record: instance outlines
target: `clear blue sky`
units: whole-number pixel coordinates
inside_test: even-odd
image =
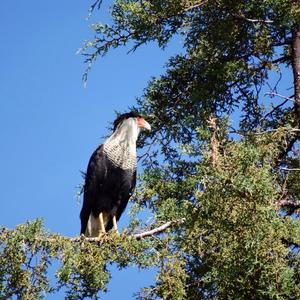
[[[140,96],[150,77],[161,74],[163,66],[171,52],[176,50],[174,46],[163,52],[153,45],[149,45],[138,50],[133,54],[127,55],[125,49],[116,50],[95,64],[90,74],[87,88],[84,88],[81,80],[84,70],[83,57],[75,53],[81,47],[84,41],[94,36],[88,25],[99,18],[106,18],[106,13],[95,12],[93,19],[86,21],[90,1],[55,0],[47,1],[34,0],[26,1],[1,0],[0,5],[0,32],[1,40],[0,55],[1,59],[0,76],[0,135],[1,139],[0,156],[0,178],[1,196],[0,225],[12,228],[28,220],[43,217],[47,230],[69,236],[76,236],[79,232],[79,214],[81,206],[75,199],[76,186],[83,181],[79,170],[85,170],[89,158],[95,147],[103,141],[102,137],[109,132],[107,127],[114,118],[114,110],[125,111],[127,107],[135,103],[135,97]],[[139,287],[150,283],[153,276],[130,271],[114,271],[112,281],[109,287],[111,292],[102,299],[132,299],[132,293],[138,291]],[[125,227],[128,219],[125,215],[120,224]],[[116,289],[121,285],[122,289]]]

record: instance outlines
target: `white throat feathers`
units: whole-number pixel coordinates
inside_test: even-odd
[[[140,130],[138,126],[135,118],[130,118],[125,120],[121,123],[110,137],[104,142],[103,149],[104,152],[112,163],[117,167],[119,167],[125,170],[129,170],[133,172],[136,168],[136,143]]]

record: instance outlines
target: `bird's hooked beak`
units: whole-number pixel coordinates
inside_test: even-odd
[[[146,130],[151,131],[151,127],[149,123],[143,118],[142,117],[138,117],[137,120],[138,127],[144,130]]]

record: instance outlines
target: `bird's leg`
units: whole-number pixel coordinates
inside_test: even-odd
[[[118,229],[117,224],[116,217],[114,214],[112,218],[113,224],[113,226],[114,230],[118,233]]]
[[[101,233],[105,233],[106,232],[105,229],[103,216],[103,212],[100,212],[99,217],[100,224],[99,237]]]

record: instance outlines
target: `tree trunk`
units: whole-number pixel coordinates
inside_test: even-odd
[[[298,120],[298,124],[300,128],[300,24],[299,24],[297,25],[296,25],[293,32],[292,49],[292,64],[294,79],[294,84],[295,98],[294,96],[295,102],[295,110]]]
[[[219,141],[217,135],[217,118],[213,115],[211,115],[208,121],[208,127],[211,128],[212,132],[211,143],[211,160],[213,167],[215,167],[218,161],[219,151]]]
[[[294,80],[294,98],[295,102],[294,106],[295,112],[297,118],[298,128],[300,128],[300,24],[297,24],[294,28],[292,34],[292,65]],[[279,156],[279,164],[281,161],[292,148],[297,141],[300,137],[300,133],[298,132],[292,139],[289,143],[286,148]]]

